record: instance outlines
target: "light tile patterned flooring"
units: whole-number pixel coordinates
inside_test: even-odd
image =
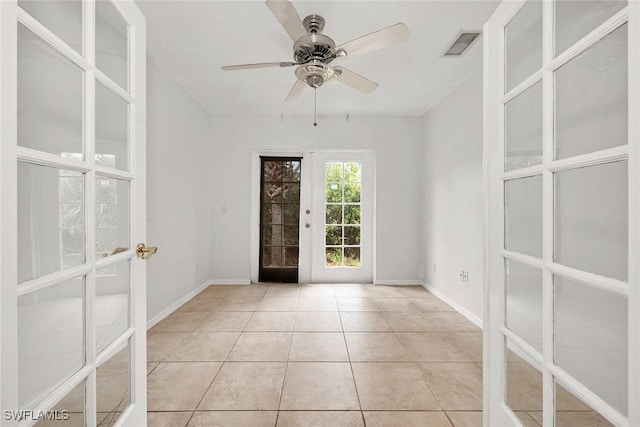
[[[324,285],[275,285],[211,286],[151,329],[148,334],[148,420],[151,427],[239,426],[246,427],[323,426],[478,427],[482,425],[482,334],[479,328],[420,286]],[[541,423],[542,388],[540,373],[515,355],[509,354],[507,400],[526,427],[538,427]],[[559,425],[566,427],[604,426],[609,424],[564,390],[558,389]]]
[[[296,285],[211,286],[154,327],[148,332],[148,418],[150,426],[305,426],[413,426],[452,427],[481,426],[482,413],[482,337],[479,328],[420,286]]]

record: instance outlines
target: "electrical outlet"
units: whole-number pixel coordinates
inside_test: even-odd
[[[469,282],[469,272],[464,270],[461,270],[459,276],[461,282]]]

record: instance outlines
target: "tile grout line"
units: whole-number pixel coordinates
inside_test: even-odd
[[[346,338],[346,334],[344,330],[344,326],[342,320],[342,312],[338,310],[338,316],[340,320],[343,338],[345,344],[345,348],[347,352],[350,370],[352,375],[354,387],[355,390],[359,408],[360,408],[360,412],[363,422],[364,426],[366,427],[366,423],[359,393],[358,388],[356,381],[349,349]]]

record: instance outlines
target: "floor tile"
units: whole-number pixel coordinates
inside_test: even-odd
[[[413,363],[352,363],[352,365],[362,410],[441,410],[435,398],[424,382],[420,371]]]
[[[347,332],[345,336],[351,361],[388,362],[408,361],[408,357],[403,347],[393,333],[377,332]]]
[[[193,332],[196,328],[207,316],[207,312],[182,312],[176,311],[161,321],[151,329],[151,332]]]
[[[197,327],[195,331],[241,331],[244,329],[252,314],[251,312],[210,312]]]
[[[373,298],[367,297],[338,297],[337,299],[338,307],[340,311],[351,312],[375,312],[380,311]]]
[[[325,332],[297,332],[293,334],[289,356],[289,360],[294,361],[321,361],[336,362],[349,361],[343,333]]]
[[[455,310],[450,306],[437,298],[422,297],[418,298],[413,296],[410,300],[411,301],[410,306],[417,309],[417,311],[427,312],[438,311],[454,312]]]
[[[405,295],[399,287],[393,286],[374,285],[365,288],[370,297],[404,297]]]
[[[147,375],[148,375],[157,367],[159,363],[153,362],[148,362],[147,365]]]
[[[286,362],[225,362],[197,409],[200,410],[277,410],[280,398],[286,367]]]
[[[613,427],[613,425],[599,414],[593,411],[584,412],[568,411],[561,411],[556,413],[556,427],[573,427],[577,426],[584,427]]]
[[[455,332],[453,333],[447,333],[448,337],[454,344],[458,348],[470,358],[474,362],[483,362],[483,339],[482,332]]]
[[[300,297],[336,297],[332,286],[328,285],[318,285],[316,286],[302,286],[300,292]]]
[[[446,413],[451,421],[455,427],[483,427],[483,413],[480,411],[447,411]]]
[[[425,288],[419,285],[411,285],[407,286],[397,286],[405,296],[422,298],[420,297],[429,297],[434,298],[435,296]]]
[[[175,411],[173,412],[147,412],[147,422],[149,427],[185,427],[189,421],[192,416],[193,412],[192,411],[180,412]]]
[[[255,284],[249,285],[212,285],[205,289],[200,295],[207,297],[213,296],[218,297],[245,296],[249,296],[262,297],[269,288],[267,285]]]
[[[339,298],[342,297],[370,297],[364,287],[360,286],[334,285],[333,287],[335,296]]]
[[[227,312],[255,311],[262,299],[261,297],[251,296],[234,296],[230,297],[210,298],[210,311]]]
[[[300,297],[299,300],[298,311],[302,312],[307,311],[313,311],[317,312],[326,311],[337,311],[338,307],[336,302],[336,298],[332,297]]]
[[[298,297],[264,297],[256,309],[256,311],[296,311],[298,306]]]
[[[364,427],[362,415],[360,411],[280,411],[278,415],[277,427],[338,427]]]
[[[474,363],[424,363],[418,365],[424,376],[427,385],[434,395],[441,408],[445,410],[482,410],[483,389],[482,370]]]
[[[374,412],[364,412],[367,427],[450,427],[452,426],[447,416],[441,411],[423,411],[419,412],[403,411],[378,411]]]
[[[529,413],[520,411],[514,411],[515,414],[522,423],[523,423],[524,427],[541,427],[540,425]],[[570,424],[571,427],[579,425],[579,426],[583,426],[586,424]],[[556,426],[559,427],[557,422]]]
[[[208,295],[203,295],[202,293],[200,294],[181,306],[177,311],[180,312],[198,312],[202,311],[207,312],[211,311],[212,307],[212,301],[215,297]]]
[[[392,331],[388,323],[382,314],[378,312],[341,312],[340,315],[342,321],[342,325],[345,332],[383,332]]]
[[[161,363],[148,377],[148,411],[169,411],[194,410],[220,368],[221,363],[211,362],[178,362],[174,363]]]
[[[238,339],[235,345],[229,354],[227,360],[232,361],[286,361],[288,357],[292,333],[290,332],[243,332]]]
[[[359,410],[358,399],[351,370],[349,363],[312,363],[290,362],[288,366],[280,406],[280,410]]]
[[[296,312],[276,312],[266,311],[264,312],[254,312],[251,317],[245,328],[245,331],[293,331],[294,327]]]
[[[239,332],[193,332],[190,336],[186,337],[170,354],[166,359],[168,361],[224,361],[232,348],[235,344],[240,334]]]
[[[299,297],[300,293],[301,287],[297,285],[271,285],[264,295],[265,298],[276,297]]]
[[[196,411],[187,427],[274,427],[277,415],[277,411]]]
[[[448,334],[442,333],[403,333],[395,333],[397,338],[407,353],[408,360],[418,362],[473,362],[466,354],[459,350],[449,338]]]
[[[509,362],[507,365],[507,404],[515,411],[542,411],[542,374],[526,362]]]
[[[342,331],[342,326],[338,312],[297,312],[294,328],[295,331],[304,331],[329,332]]]
[[[457,312],[384,312],[385,317],[394,331],[401,332],[480,332],[480,329]]]
[[[155,333],[151,332],[147,334],[147,360],[157,362],[164,361],[167,356],[190,334],[188,333]]]

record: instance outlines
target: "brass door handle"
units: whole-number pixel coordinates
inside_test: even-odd
[[[129,249],[125,247],[117,247],[110,253],[108,253],[106,252],[102,254],[102,257],[106,257],[114,255],[120,253],[125,252]]]
[[[136,253],[138,257],[144,260],[148,259],[150,256],[154,255],[157,251],[157,247],[148,247],[143,243],[139,243],[136,248]]]

